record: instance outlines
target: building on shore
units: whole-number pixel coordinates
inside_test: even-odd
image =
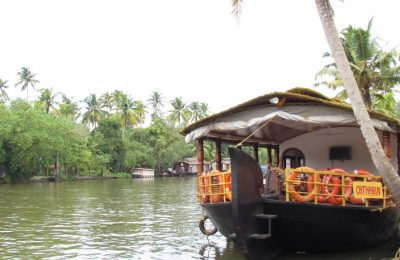
[[[178,162],[174,164],[173,170],[175,171],[177,175],[181,176],[190,175],[197,175],[197,168],[199,163],[196,157],[192,157],[188,158],[185,158],[181,161]],[[210,163],[209,163],[205,161],[204,164],[204,169],[206,172],[209,171]]]
[[[131,173],[133,178],[154,178],[154,169],[142,168],[134,168]]]

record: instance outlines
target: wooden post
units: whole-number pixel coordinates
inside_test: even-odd
[[[197,175],[199,176],[203,173],[204,167],[204,141],[201,139],[199,139],[197,145],[197,159],[198,161],[197,172],[198,170]]]
[[[400,133],[398,133],[397,136],[397,157],[398,169],[398,173],[400,177]]]
[[[275,153],[275,157],[276,167],[279,167],[280,160],[279,155],[279,145],[275,145],[277,146],[274,146]]]
[[[385,153],[388,158],[392,157],[391,156],[391,150],[390,137],[390,133],[387,131],[383,131],[383,148]]]
[[[267,147],[268,152],[268,156],[267,159],[268,157],[267,163],[271,165],[272,165],[272,147],[273,146],[269,145]]]
[[[215,140],[215,144],[216,148],[215,155],[216,169],[220,171],[222,171],[222,165],[221,148],[221,141],[222,140],[219,139]]]
[[[254,143],[256,144],[253,144],[254,158],[257,163],[259,163],[259,155],[258,151],[259,151],[258,143]]]

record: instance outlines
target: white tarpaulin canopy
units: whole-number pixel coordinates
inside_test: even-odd
[[[358,126],[356,119],[352,112],[347,110],[334,107],[312,104],[314,105],[304,105],[270,106],[256,107],[235,113],[228,114],[217,118],[188,132],[185,137],[186,143],[201,138],[222,138],[226,140],[236,141],[240,141],[255,132],[253,136],[248,140],[262,144],[279,143],[299,135],[324,128],[353,126]],[[395,132],[386,121],[372,117],[373,124],[376,129],[386,131]],[[256,130],[268,121],[268,124],[257,131]]]

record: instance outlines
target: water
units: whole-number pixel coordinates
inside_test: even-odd
[[[198,230],[198,221],[201,216],[201,209],[196,202],[196,178],[165,178],[163,179],[129,179],[78,181],[51,183],[8,185],[0,185],[0,259],[69,259],[73,258],[88,259],[244,259],[243,254],[231,243],[227,243],[225,238],[218,233],[208,239]],[[386,252],[385,248],[368,252],[364,258],[358,253],[348,253],[340,255],[340,259],[367,259],[381,251]],[[322,259],[319,255],[283,254],[280,259]],[[332,254],[323,258],[339,259]],[[392,251],[388,256],[393,256]]]

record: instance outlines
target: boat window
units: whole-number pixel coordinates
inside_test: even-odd
[[[299,149],[295,148],[290,148],[283,152],[282,156],[283,160],[283,168],[294,168],[301,167],[305,166],[305,159],[304,155]]]

